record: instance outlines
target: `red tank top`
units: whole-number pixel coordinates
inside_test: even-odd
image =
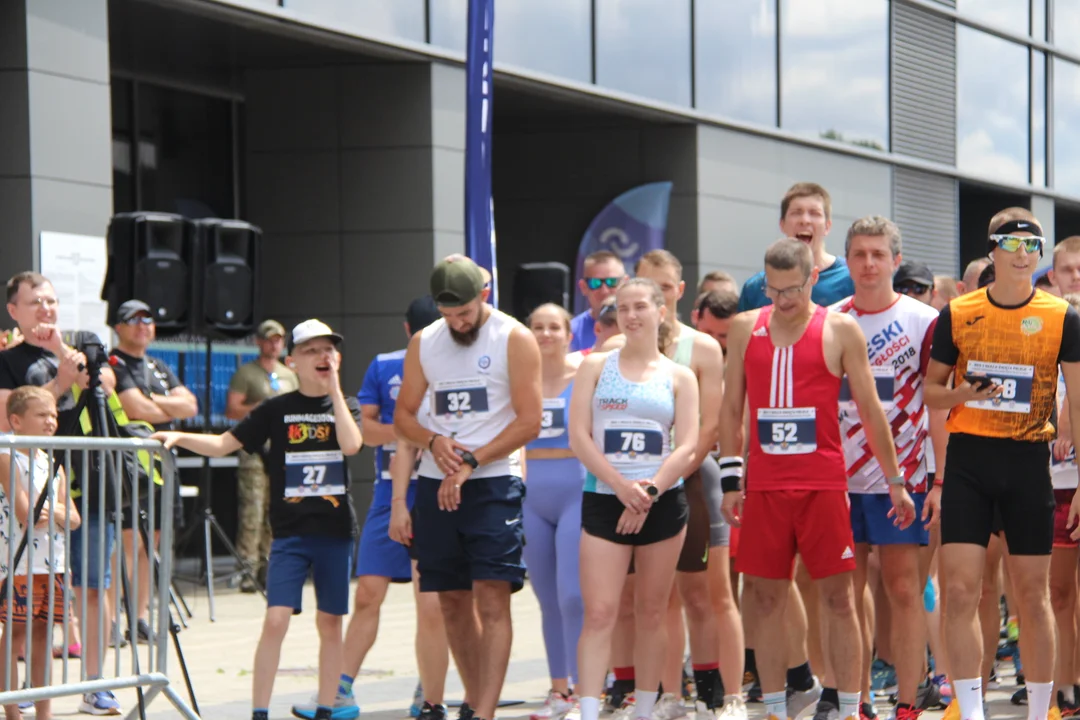
[[[823,329],[828,310],[818,305],[802,336],[790,347],[773,346],[769,329],[772,305],[761,310],[745,353],[744,361],[750,417],[750,437],[746,487],[748,491],[791,490],[847,490],[847,475],[840,434],[838,405],[841,382],[828,368],[823,351]]]

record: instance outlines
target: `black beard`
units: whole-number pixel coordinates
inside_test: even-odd
[[[480,329],[480,325],[476,324],[468,331],[463,333],[448,327],[452,338],[455,343],[465,347],[469,347],[474,344],[478,337]]]

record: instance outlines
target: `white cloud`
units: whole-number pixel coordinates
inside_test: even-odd
[[[958,139],[958,166],[968,172],[984,176],[989,180],[1010,183],[1027,183],[1027,169],[1012,156],[997,149],[993,139],[985,130],[976,130]]]

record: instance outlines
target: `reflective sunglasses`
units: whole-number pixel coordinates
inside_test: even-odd
[[[622,278],[616,277],[610,277],[606,278],[588,278],[584,280],[589,289],[594,291],[599,289],[605,285],[609,288],[615,289]]]
[[[996,243],[997,247],[1007,252],[1016,252],[1022,245],[1026,250],[1029,254],[1040,252],[1045,242],[1045,238],[1037,236],[1025,237],[1010,235],[992,235],[988,238]]]
[[[279,378],[276,372],[271,372],[273,373],[269,373],[269,383],[270,389],[274,392],[279,392],[281,388]]]
[[[932,288],[918,283],[902,283],[900,284],[894,285],[894,291],[901,294],[908,295],[921,295],[929,291]]]
[[[145,325],[150,325],[154,323],[154,318],[147,316],[136,316],[123,321],[123,324],[130,326],[135,326],[140,324]]]

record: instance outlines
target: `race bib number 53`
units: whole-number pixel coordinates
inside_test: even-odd
[[[817,451],[816,434],[816,408],[762,408],[758,410],[757,419],[759,442],[762,449],[766,454],[782,455],[808,454]]]
[[[344,462],[341,451],[310,451],[285,453],[285,497],[294,498],[342,495],[346,494]]]

